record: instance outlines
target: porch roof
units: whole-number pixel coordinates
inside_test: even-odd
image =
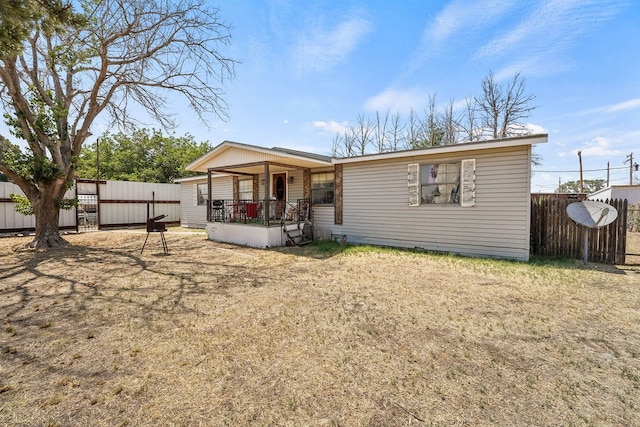
[[[190,164],[185,168],[188,170],[204,172],[212,172],[245,175],[250,175],[263,173],[267,164],[271,172],[278,172],[293,169],[308,169],[332,166],[331,157],[284,148],[267,148],[229,141],[224,141],[208,153]]]

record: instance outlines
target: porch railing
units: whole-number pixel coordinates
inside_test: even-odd
[[[311,215],[310,202],[305,199],[298,199],[295,204],[284,201],[271,199],[265,199],[257,201],[249,200],[217,199],[213,199],[209,204],[207,218],[208,222],[219,222],[238,223],[262,225],[266,226],[280,224],[289,221],[295,221],[300,222],[311,220]]]

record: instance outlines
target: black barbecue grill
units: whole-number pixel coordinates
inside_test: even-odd
[[[168,216],[163,214],[146,220],[146,226],[147,234],[141,251],[141,255],[145,247],[150,233],[160,233],[163,249],[165,254],[168,254],[168,248],[164,234],[166,230],[166,223],[158,221]]]

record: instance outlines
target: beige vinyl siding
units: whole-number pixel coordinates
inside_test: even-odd
[[[233,176],[224,176],[222,177],[216,177],[212,179],[212,183],[211,194],[212,200],[220,199],[231,200],[233,199]]]
[[[265,175],[264,174],[260,174],[259,176],[258,195],[258,200],[261,201],[265,199],[264,186],[263,180]],[[270,190],[272,191],[271,187]]]
[[[335,235],[343,235],[341,226],[334,224],[334,205],[314,205],[312,208],[314,228],[314,238],[322,240],[330,240]]]
[[[180,208],[180,218],[182,227],[197,228],[205,228],[207,223],[206,218],[206,205],[197,206],[193,203],[197,196],[193,193],[195,192],[198,184],[207,184],[207,178],[200,180],[190,180],[181,183]],[[214,177],[212,180],[212,199],[233,199],[233,178],[230,176]]]
[[[180,202],[180,214],[181,226],[192,228],[205,228],[206,224],[206,206],[194,206],[194,200],[197,200],[197,195],[193,193],[198,184],[206,184],[207,182],[206,178],[201,180],[192,180],[181,183]]]
[[[434,156],[425,156],[344,164],[344,181],[343,225],[339,231],[351,242],[406,247],[413,247],[471,255],[501,257],[528,260],[529,252],[529,175],[530,145]],[[457,204],[408,206],[407,173],[407,163],[439,163],[460,161],[468,158],[476,158],[476,205],[472,207],[462,207]],[[318,226],[323,226],[327,218],[323,218]]]
[[[272,153],[256,151],[254,150],[235,147],[231,147],[218,154],[216,157],[206,164],[207,168],[224,167],[231,165],[238,165],[248,163],[254,163],[268,161],[277,162],[286,164],[291,163],[291,159],[285,156]]]
[[[292,184],[287,183],[288,191],[288,202],[294,205],[296,204],[298,199],[303,199],[304,197],[303,190],[304,192],[303,183],[303,170],[296,169],[288,171],[288,179],[293,177],[294,181]]]
[[[297,200],[303,198],[303,170],[292,170],[286,171],[287,175],[287,201],[293,205],[297,204]],[[259,186],[259,200],[264,200],[264,186],[261,181],[264,179],[265,174],[259,174],[259,182],[261,183]],[[271,176],[270,186],[270,190],[273,194],[272,181],[273,178]],[[288,179],[293,176],[294,182],[290,184]],[[281,173],[280,171],[275,173]]]

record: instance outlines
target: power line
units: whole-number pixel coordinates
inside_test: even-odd
[[[579,170],[532,170],[532,172],[545,173],[578,173],[581,171]],[[601,169],[584,169],[583,172],[593,172],[606,171],[607,169],[608,168],[603,168]],[[615,167],[609,168],[609,170],[624,169],[628,169],[628,167],[626,166],[623,166],[619,167]]]

